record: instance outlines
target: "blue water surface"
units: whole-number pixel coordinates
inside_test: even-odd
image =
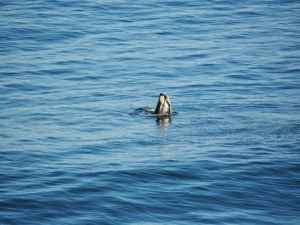
[[[267,0],[211,1],[148,0],[136,1],[121,0],[23,1],[0,1],[0,220],[0,224],[140,224],[267,224],[300,225],[300,44],[300,3],[296,1]],[[169,94],[176,113],[166,120],[141,114],[137,109],[155,107],[159,93]]]

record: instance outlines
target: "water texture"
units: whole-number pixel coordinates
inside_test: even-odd
[[[163,224],[267,224],[300,225],[300,113],[300,3],[296,1],[246,1],[191,1],[168,0],[130,1],[126,0],[18,1],[13,0],[0,2],[0,220],[0,224]],[[176,113],[166,120],[141,114],[138,109],[150,109],[155,107],[159,93],[169,94]]]

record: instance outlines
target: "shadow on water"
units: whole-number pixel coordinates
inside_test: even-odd
[[[171,143],[170,138],[170,133],[172,126],[173,117],[178,114],[178,112],[174,112],[170,115],[160,115],[154,114],[154,108],[150,107],[143,107],[135,110],[131,115],[135,115],[144,116],[151,118],[156,118],[155,121],[158,128],[158,131],[157,136],[159,145],[157,146],[160,153],[161,158],[164,160],[173,160],[174,156],[174,152],[173,152]]]
[[[162,116],[157,116],[156,122],[158,126],[158,133],[159,143],[161,143],[158,147],[158,149],[160,153],[161,158],[164,160],[172,160],[174,153],[172,149],[172,145],[170,143],[169,136],[171,128],[172,121],[172,117],[169,115],[166,115]]]
[[[158,125],[163,126],[170,126],[172,122],[172,119],[170,115],[166,115],[162,116],[157,116],[157,117],[156,121]]]

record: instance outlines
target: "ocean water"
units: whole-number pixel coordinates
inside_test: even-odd
[[[190,1],[168,0],[129,1],[125,0],[19,1],[13,0],[0,2],[0,224],[158,224],[267,224],[300,225],[300,2],[291,0]],[[159,93],[169,94],[175,113],[170,118],[162,119],[141,113],[142,107],[155,107]]]

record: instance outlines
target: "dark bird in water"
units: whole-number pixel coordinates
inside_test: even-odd
[[[159,96],[157,105],[155,110],[155,114],[162,115],[167,115],[172,114],[172,108],[170,99],[168,95],[164,95],[163,93],[160,93],[160,96]]]

